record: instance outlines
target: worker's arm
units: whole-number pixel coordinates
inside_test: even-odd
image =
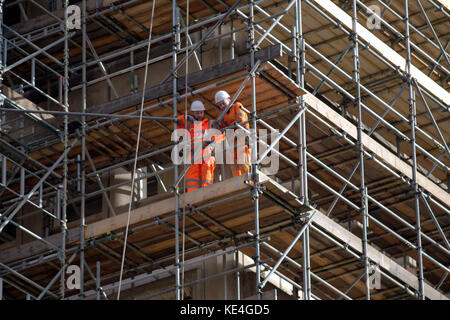
[[[184,115],[179,115],[181,116],[178,116],[174,122],[174,124],[177,129],[181,129],[185,127],[185,120]]]
[[[242,106],[242,104],[238,103],[236,105],[236,120],[238,123],[242,123],[245,122],[242,126],[247,129],[251,128],[250,127],[248,120],[248,116],[246,112],[241,108]]]
[[[179,129],[189,129],[189,126],[190,124],[195,122],[195,118],[193,116],[189,115],[186,116],[186,117],[183,115],[181,115],[177,117],[176,123],[176,127]]]
[[[210,145],[214,142],[214,144],[220,143],[221,142],[225,140],[225,134],[220,132],[221,126],[220,127],[220,122],[218,120],[215,120],[211,121],[211,129],[215,129],[215,130],[209,131],[209,130],[204,138],[203,143],[203,147]],[[214,134],[214,131],[215,131],[216,134]]]
[[[224,128],[227,127],[227,126],[224,120],[223,119],[221,120],[213,120],[212,124],[212,128],[216,129],[220,129],[219,130]]]
[[[193,116],[189,115],[187,115],[186,118],[188,122],[188,125],[190,121],[192,123],[196,121],[196,120]]]

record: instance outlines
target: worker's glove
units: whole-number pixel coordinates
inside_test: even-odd
[[[211,143],[214,141],[211,139],[209,140],[203,140],[202,145],[202,149],[206,149],[204,148],[211,146]]]
[[[211,127],[215,129],[219,129],[220,128],[220,124],[218,120],[213,120],[211,124]]]

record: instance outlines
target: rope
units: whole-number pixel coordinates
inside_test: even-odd
[[[184,185],[183,208],[182,232],[182,258],[181,281],[181,290],[182,288],[181,296],[181,300],[184,300],[184,273],[185,251],[185,227],[186,205],[185,199],[186,191],[186,179],[184,179]],[[185,120],[187,117],[187,112],[188,100],[187,96],[188,88],[188,64],[189,58],[187,58],[185,63],[185,91],[186,95],[185,96]],[[189,44],[188,40],[189,34],[189,5],[190,1],[188,0],[187,1],[186,24],[186,51],[185,56],[187,57]],[[187,125],[187,121],[185,121],[185,126]],[[186,164],[183,165],[186,167]]]
[[[147,81],[148,67],[152,35],[153,20],[154,14],[155,4],[156,0],[154,0],[152,6],[152,11],[150,25],[148,41],[148,46],[147,50],[146,63],[144,79],[142,95],[140,111],[139,120],[139,124],[137,136],[136,148],[132,178],[130,201],[128,211],[127,221],[125,235],[122,257],[119,282],[117,297],[118,301],[120,298],[121,284],[122,280],[124,263],[126,251],[127,244],[128,232],[130,220],[131,209],[134,191],[134,184],[138,153],[139,149],[140,138],[142,122],[143,111],[145,91]]]

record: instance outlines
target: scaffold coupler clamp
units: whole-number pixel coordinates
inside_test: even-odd
[[[306,212],[301,210],[297,211],[296,209],[297,213],[292,219],[295,227],[299,227],[302,226],[308,222],[312,214],[312,212],[310,211],[306,211]]]
[[[302,205],[300,206],[295,208],[295,210],[294,223],[299,224],[303,224],[307,222],[311,216],[312,215],[312,211],[311,210],[305,211],[306,206]]]
[[[367,257],[368,264],[369,274],[371,269],[371,264],[369,260],[367,255],[365,254],[361,254],[361,256],[360,256],[358,264],[362,267],[365,267],[365,261]]]
[[[167,192],[169,195],[172,194],[178,193],[177,190],[177,189],[173,184],[167,191]]]
[[[349,31],[348,39],[351,41],[356,42],[357,40],[357,33],[353,31],[351,31],[350,33]]]
[[[196,209],[195,211],[192,205],[193,204],[186,204],[186,205],[188,208],[189,209],[189,213],[193,216],[193,215],[197,214]]]

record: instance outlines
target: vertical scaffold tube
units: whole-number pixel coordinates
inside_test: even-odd
[[[362,254],[365,276],[366,299],[370,301],[369,271],[369,263],[367,253],[367,223],[366,192],[364,174],[364,152],[362,142],[362,114],[360,90],[360,68],[359,53],[357,29],[357,0],[353,0],[352,13],[352,35],[351,33],[353,44],[353,80],[356,87],[355,100],[354,102],[357,108],[357,146],[359,154],[360,172],[360,192],[361,196],[360,207],[360,213],[362,217],[363,225]]]
[[[301,1],[297,0],[295,6],[295,29],[296,31],[294,35],[295,39],[294,43],[296,55],[294,58],[296,62],[296,68],[297,82],[300,87],[304,88],[305,66],[305,46],[302,28],[302,18]],[[301,201],[303,201],[305,205],[308,205],[307,174],[306,149],[306,124],[305,113],[303,113],[299,119],[299,173],[300,187],[299,194]],[[302,236],[303,274],[303,296],[304,300],[311,300],[311,286],[310,263],[309,236],[309,226],[308,226]],[[305,103],[302,95],[300,98],[300,107],[301,109],[305,108]]]
[[[251,148],[252,160],[251,181],[253,182],[252,191],[252,195],[254,203],[254,213],[255,235],[255,256],[254,260],[256,269],[256,281],[257,299],[261,300],[262,295],[261,290],[261,277],[260,254],[260,248],[259,211],[259,182],[257,170],[257,138],[256,134],[257,130],[256,119],[256,90],[255,73],[251,73],[251,91],[252,111],[251,115],[252,129],[252,144]],[[255,54],[256,48],[255,44],[254,19],[254,0],[249,0],[249,20],[248,39],[250,48],[251,62],[250,70],[253,69],[255,62]]]
[[[61,300],[64,300],[65,296],[65,285],[66,251],[67,212],[68,174],[68,153],[65,153],[63,163],[63,198],[61,226],[62,243],[61,254],[61,268],[63,269],[61,273]],[[68,96],[69,76],[68,72],[69,68],[68,66],[69,62],[68,33],[68,19],[65,19],[64,36],[64,85],[63,83],[64,90],[64,109],[66,113],[64,116],[64,151],[68,150],[68,117],[67,113],[69,112]],[[64,5],[65,13],[67,16],[68,10],[68,0],[65,0]]]
[[[86,152],[86,137],[85,139],[86,131],[85,129],[86,125],[86,118],[83,114],[81,118],[82,126],[82,132],[81,141],[82,145],[81,154],[81,208],[80,212],[81,216],[80,223],[80,298],[84,300],[84,276],[85,254],[85,203],[86,197],[85,190],[86,174],[85,170]],[[87,105],[86,102],[87,95],[86,88],[86,12],[86,0],[83,0],[82,5],[82,112],[85,113]]]
[[[3,39],[3,8],[4,0],[0,0],[0,95],[2,92],[3,70],[4,66],[7,62],[2,60],[4,60],[4,55],[3,50],[6,50],[3,45],[4,44]],[[6,185],[6,158],[7,157],[3,156],[1,157],[2,163],[2,178],[1,183],[5,185]],[[3,115],[4,111],[0,111],[0,130],[2,127]],[[3,101],[0,101],[0,107],[3,107]]]
[[[406,78],[408,83],[409,93],[409,107],[410,115],[411,137],[412,167],[412,180],[411,187],[414,193],[417,240],[418,262],[418,282],[419,286],[418,295],[419,300],[425,300],[423,281],[423,265],[421,233],[419,198],[419,192],[417,182],[417,169],[416,146],[415,136],[416,114],[415,93],[413,88],[413,84],[411,76],[411,60],[409,22],[408,0],[404,0],[405,12],[405,27],[406,55],[407,53],[406,62]]]
[[[177,54],[179,43],[179,32],[180,30],[179,25],[177,5],[177,1],[173,0],[172,16],[173,22],[173,50],[172,54],[174,59],[172,59],[174,72],[173,77],[173,118],[177,117],[177,78],[175,69],[177,65]],[[179,231],[179,191],[177,186],[175,192],[175,260],[176,272],[175,277],[176,285],[176,300],[180,300],[181,295],[180,292],[180,274]],[[178,167],[176,164],[174,167],[174,184],[176,184],[178,177]],[[175,135],[175,139],[177,138]],[[176,129],[175,134],[176,136]]]

